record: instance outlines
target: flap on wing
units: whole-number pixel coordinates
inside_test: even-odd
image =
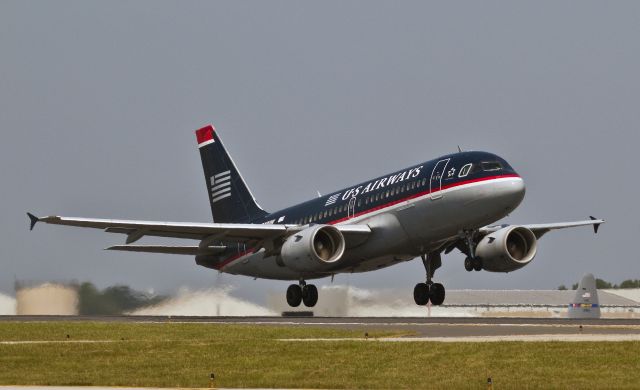
[[[225,246],[220,246],[208,247],[203,249],[198,246],[171,246],[149,245],[115,245],[104,249],[107,250],[114,250],[136,252],[156,253],[167,254],[190,255],[211,255],[224,252],[226,248]]]
[[[127,243],[132,243],[144,236],[151,236],[181,238],[197,239],[201,240],[216,235],[218,239],[230,240],[238,242],[243,242],[268,238],[286,233],[291,226],[287,225],[263,224],[237,224],[203,223],[167,222],[100,219],[80,218],[53,216],[39,218],[37,220],[45,223],[58,225],[104,229],[107,232],[128,234]]]

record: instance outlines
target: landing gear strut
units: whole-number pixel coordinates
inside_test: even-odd
[[[475,232],[467,230],[463,232],[466,243],[469,256],[466,257],[464,261],[464,266],[466,271],[470,272],[474,270],[477,271],[481,271],[483,267],[482,259],[475,255],[475,249],[474,240]]]
[[[308,286],[305,281],[301,279],[299,284],[293,284],[288,287],[286,294],[286,299],[288,304],[292,307],[298,307],[302,302],[306,307],[311,307],[315,306],[318,300],[318,291],[315,285],[309,284]]]
[[[433,283],[432,279],[436,269],[441,266],[441,258],[440,253],[430,253],[421,256],[426,272],[426,283],[418,283],[414,289],[414,300],[417,305],[426,305],[430,300],[433,305],[440,305],[444,302],[445,296],[445,289],[443,285],[439,283]]]

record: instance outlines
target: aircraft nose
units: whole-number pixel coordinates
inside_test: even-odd
[[[507,184],[504,188],[505,195],[512,201],[515,206],[519,205],[524,198],[526,191],[524,180],[520,177],[514,177],[505,184]]]

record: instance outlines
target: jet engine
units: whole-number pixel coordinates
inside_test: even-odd
[[[285,266],[297,271],[322,271],[328,269],[342,258],[345,248],[345,241],[343,235],[336,227],[329,225],[316,225],[305,229],[287,238],[281,248],[280,255],[280,259]]]
[[[480,240],[476,247],[475,253],[482,261],[482,268],[488,271],[495,272],[510,272],[521,268],[528,264],[536,255],[537,247],[537,239],[533,232],[527,228],[520,226],[508,226],[487,235]]]

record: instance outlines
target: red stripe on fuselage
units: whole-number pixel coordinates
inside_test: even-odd
[[[204,127],[195,131],[197,139],[198,144],[201,144],[205,142],[213,139],[213,133],[215,130],[213,126],[212,125],[208,125]]]
[[[386,204],[376,206],[366,210],[356,213],[353,217],[349,218],[346,217],[324,223],[331,225],[345,221],[386,208],[387,208],[400,203],[436,192],[469,184],[505,178],[520,178],[520,176],[516,174],[506,174],[475,179],[471,179],[454,183],[447,185],[443,185],[438,189],[431,190],[431,189],[410,195],[404,198],[386,203]],[[230,257],[225,260],[216,267],[219,270],[236,260],[255,250],[255,248],[251,248]]]

